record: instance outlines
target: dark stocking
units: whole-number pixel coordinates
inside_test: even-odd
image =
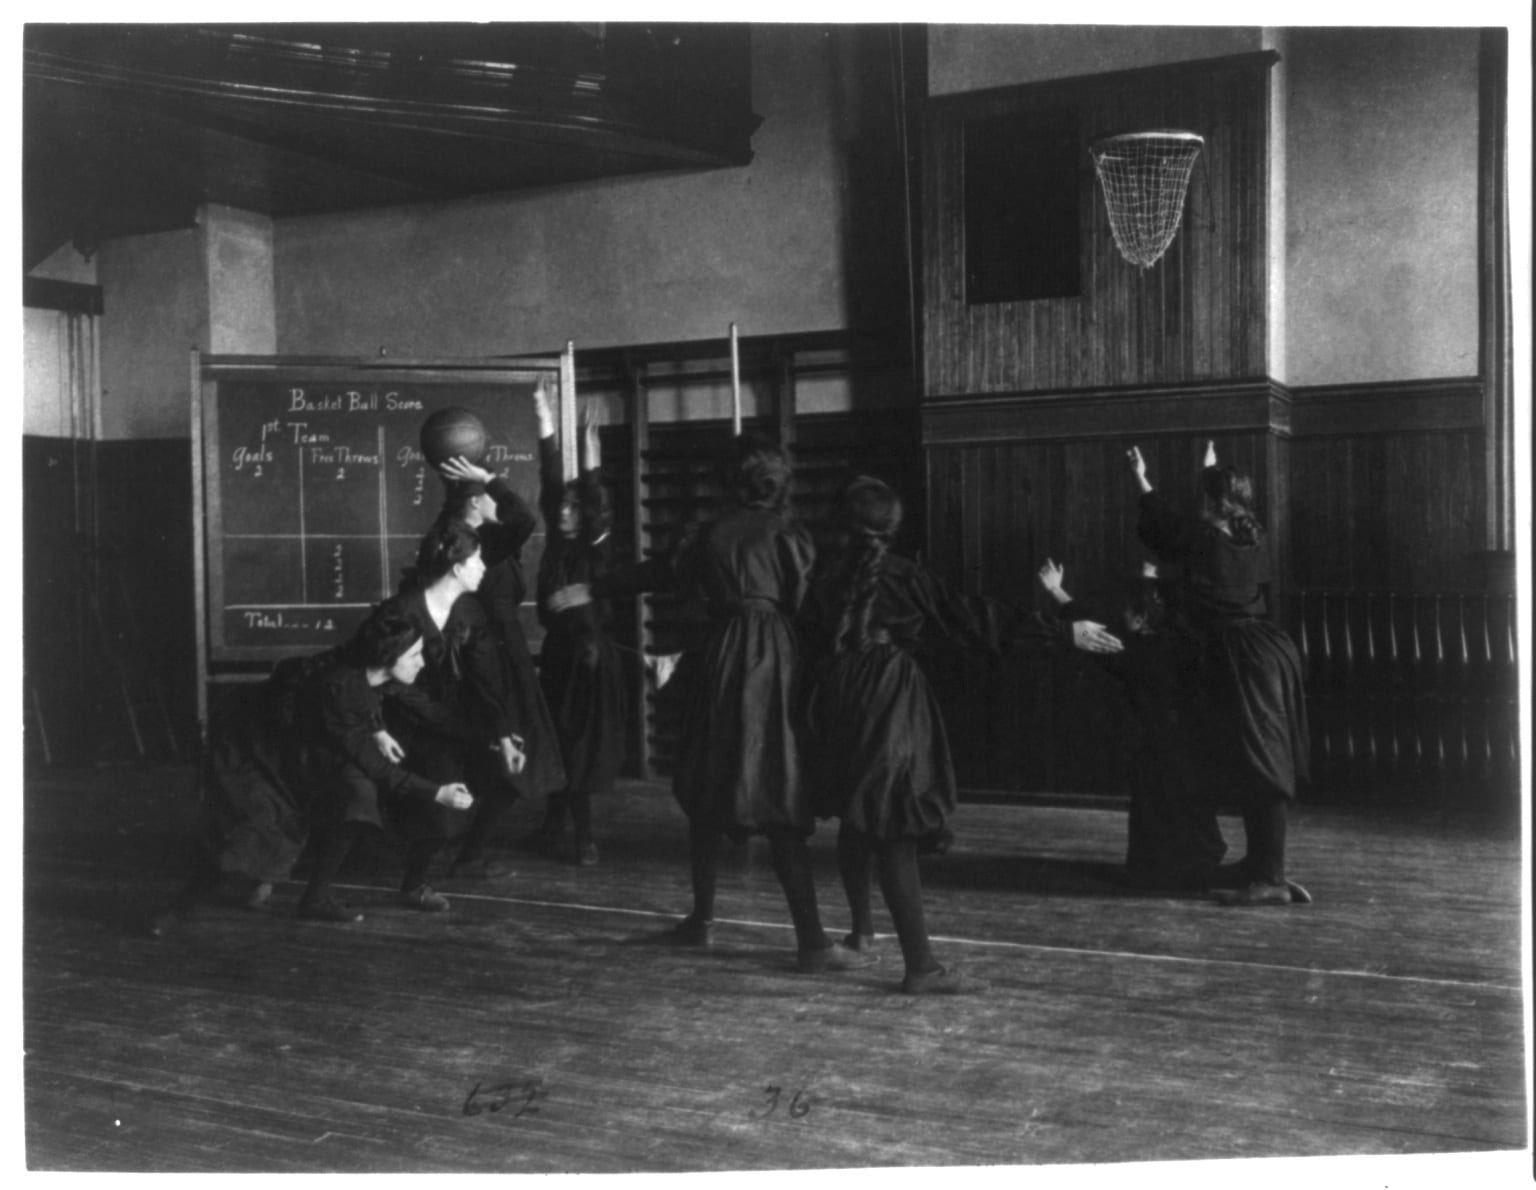
[[[879,846],[879,875],[882,892],[892,916],[907,971],[914,973],[932,972],[940,968],[932,954],[926,926],[917,860],[916,840],[904,838]]]
[[[840,829],[837,840],[837,851],[839,870],[849,906],[852,920],[852,934],[864,937],[872,936],[874,932],[871,903],[871,878],[870,867],[872,856],[868,838],[860,832],[844,824]]]
[[[1284,798],[1275,798],[1264,803],[1245,807],[1243,813],[1247,842],[1245,862],[1252,879],[1278,885],[1285,883],[1285,854],[1288,805]]]
[[[401,887],[403,892],[410,892],[424,885],[427,871],[432,860],[447,840],[439,838],[426,838],[412,841],[406,849],[404,876]]]
[[[362,823],[343,822],[328,833],[323,845],[315,859],[314,866],[304,892],[301,897],[301,904],[308,905],[316,903],[325,896],[330,885],[361,837],[363,829]]]
[[[460,865],[474,862],[483,856],[489,839],[494,829],[514,803],[512,798],[491,796],[478,799],[473,819],[460,848],[455,863]]]
[[[805,953],[828,948],[831,944],[820,922],[809,847],[805,839],[792,830],[768,829],[773,867],[786,896],[796,934],[799,951]]]
[[[714,831],[696,822],[691,822],[689,834],[690,863],[693,899],[693,908],[690,918],[703,922],[712,921],[715,901],[718,858],[718,837]]]
[[[591,792],[584,789],[576,790],[567,790],[566,799],[574,828],[577,845],[591,837]]]
[[[566,814],[567,804],[567,794],[563,792],[547,795],[545,817],[540,829],[542,833],[558,834],[562,830]]]

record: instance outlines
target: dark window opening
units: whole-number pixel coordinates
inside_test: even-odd
[[[971,119],[964,127],[964,215],[966,302],[972,304],[1080,296],[1081,292],[1079,193],[1082,178],[1077,111],[1069,109]]]

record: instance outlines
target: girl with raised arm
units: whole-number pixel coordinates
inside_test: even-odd
[[[479,790],[475,817],[450,875],[486,879],[500,874],[503,868],[486,858],[486,847],[497,824],[519,796],[541,797],[561,790],[566,780],[559,740],[519,613],[528,592],[520,555],[539,524],[532,509],[504,478],[463,458],[452,458],[438,468],[449,484],[440,519],[458,519],[473,529],[479,539],[486,572],[475,595],[503,652],[505,697],[516,713],[527,761],[524,770],[509,783],[496,781]]]
[[[920,565],[890,552],[904,512],[898,495],[884,482],[868,476],[855,478],[842,493],[836,516],[836,551],[819,570],[806,611],[808,653],[822,658],[811,692],[806,774],[813,787],[817,817],[839,817],[838,860],[854,921],[848,944],[861,950],[874,944],[869,872],[873,859],[906,965],[901,990],[908,994],[950,994],[978,990],[983,985],[936,960],[928,938],[917,860],[919,850],[943,834],[956,805],[956,782],[941,708],[913,654],[923,642],[995,653],[1009,647],[1041,648],[1068,642],[1093,652],[1117,652],[1121,643],[1098,623],[1050,621],[1025,607],[954,591]]]
[[[1271,578],[1267,534],[1253,511],[1252,480],[1232,466],[1219,466],[1211,442],[1197,481],[1197,514],[1181,516],[1153,486],[1139,448],[1133,446],[1126,455],[1140,498],[1139,536],[1158,561],[1183,567],[1177,602],[1192,631],[1193,655],[1188,669],[1202,727],[1194,738],[1206,740],[1210,760],[1220,767],[1231,796],[1241,807],[1247,838],[1246,856],[1226,874],[1233,888],[1217,888],[1214,894],[1222,903],[1240,905],[1283,905],[1311,899],[1304,889],[1286,879],[1286,839],[1289,804],[1308,772],[1309,741],[1300,657],[1291,639],[1269,619],[1264,588]]]

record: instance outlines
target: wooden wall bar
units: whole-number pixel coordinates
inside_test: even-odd
[[[1269,68],[1276,56],[1266,53],[1064,83],[1035,84],[930,100],[925,109],[923,179],[925,397],[1167,383],[1260,376],[1268,373],[1266,205]],[[968,305],[965,289],[964,129],[968,119],[1064,108],[1076,110],[1082,154],[1078,188],[1081,296]],[[1180,231],[1162,260],[1148,271],[1126,263],[1115,246],[1088,151],[1089,141],[1106,132],[1146,127],[1179,127],[1203,134],[1207,142],[1193,173]]]

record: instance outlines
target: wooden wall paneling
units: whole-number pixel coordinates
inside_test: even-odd
[[[1266,232],[1267,55],[1257,55],[1244,70],[1190,68],[1173,86],[1165,75],[989,92],[931,101],[925,129],[925,392],[930,396],[1259,376],[1267,372],[1265,303]],[[1077,104],[1083,145],[1080,217],[1084,229],[1081,297],[966,305],[964,289],[963,132],[966,119],[1064,104]],[[1151,125],[1191,126],[1208,137],[1179,234],[1163,259],[1149,271],[1126,264],[1115,249],[1087,152],[1087,141],[1106,130]]]

